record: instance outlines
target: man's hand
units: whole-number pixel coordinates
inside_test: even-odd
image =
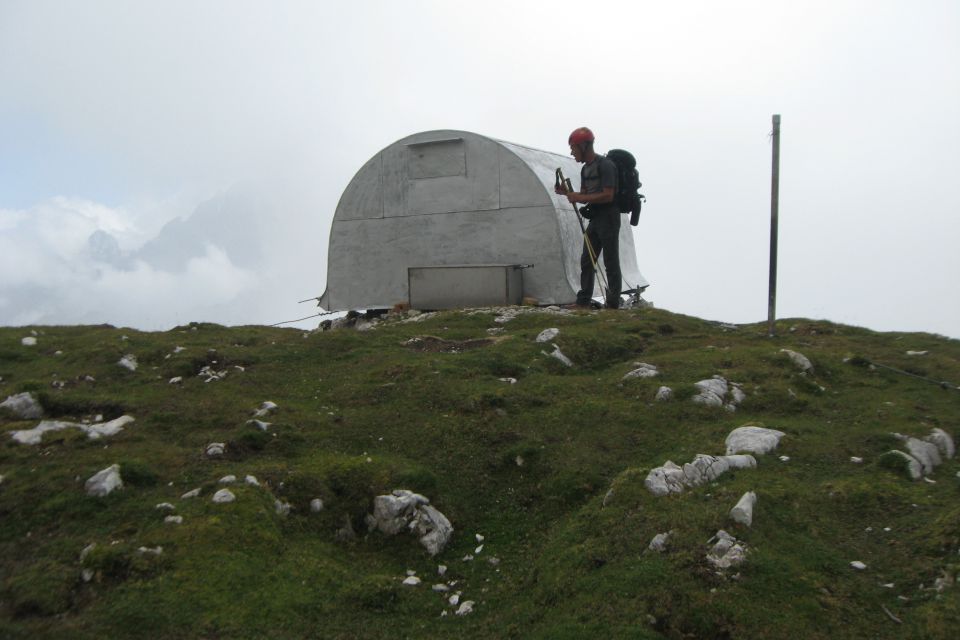
[[[576,204],[584,201],[581,193],[574,192],[566,193],[566,197],[571,204]]]

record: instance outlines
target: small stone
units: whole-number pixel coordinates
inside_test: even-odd
[[[451,595],[448,600],[449,604],[453,606],[459,605],[460,595],[461,594],[457,593],[452,595]]]
[[[498,380],[512,385],[517,383],[517,379],[515,378],[509,377],[505,377],[503,378],[499,378]]]
[[[861,464],[863,461],[862,457],[852,456],[850,459],[851,462],[855,464]]]
[[[196,497],[200,495],[201,490],[202,489],[198,487],[185,493],[181,497],[181,499],[188,499]]]
[[[666,551],[668,541],[670,536],[669,531],[664,533],[657,533],[648,545],[648,549],[655,552],[662,553]]]
[[[316,498],[310,501],[310,509],[312,513],[318,513],[322,511],[324,507],[323,501],[319,498]]]
[[[132,354],[126,354],[118,361],[118,365],[127,369],[131,371],[136,371],[138,367],[138,364],[136,356]]]
[[[519,467],[523,467],[525,462],[524,458],[522,456],[518,455],[515,458],[515,464]]]
[[[432,590],[436,592],[448,592],[450,588],[447,584],[439,583],[432,586]]]
[[[414,576],[409,576],[403,580],[403,585],[413,586],[418,586],[421,582],[421,578]]]
[[[781,349],[780,352],[785,353],[797,368],[806,373],[813,371],[813,366],[810,360],[805,356],[797,352],[787,349]]]
[[[104,497],[116,490],[123,488],[123,484],[120,474],[120,465],[114,464],[107,468],[100,471],[88,479],[85,484],[85,488],[88,495],[96,497]]]
[[[85,582],[89,582],[93,580],[95,573],[92,569],[83,569],[81,573],[82,580]]]
[[[253,419],[248,420],[246,424],[249,424],[262,431],[265,433],[272,424],[273,423]]]
[[[485,538],[483,535],[479,534],[475,534],[475,538],[478,543],[480,543],[484,542]]]
[[[255,476],[251,475],[246,475],[244,481],[247,485],[254,486],[261,486],[258,480]]]
[[[275,500],[275,509],[276,513],[282,517],[288,516],[291,509],[291,505],[289,503],[278,500]]]
[[[474,601],[467,600],[461,603],[459,607],[455,613],[459,616],[463,616],[469,614],[473,612]]]
[[[157,556],[162,555],[163,551],[163,546],[158,546],[154,548],[150,548],[145,546],[142,546],[137,549],[138,553],[142,555],[152,555]]]
[[[673,397],[673,392],[671,388],[667,386],[660,386],[657,391],[655,396],[655,400],[659,402],[664,402],[669,400]]]
[[[438,575],[443,576],[447,571],[447,567],[448,566],[440,564],[442,565],[438,565]]]
[[[236,495],[228,489],[220,489],[213,495],[212,501],[217,504],[223,504],[232,502],[236,500]]]
[[[182,383],[182,379],[183,380],[181,376],[177,376],[170,379],[168,383],[171,384],[178,384]]]
[[[484,545],[483,546],[482,544],[475,548],[475,554],[479,555],[482,552]]]
[[[261,405],[259,409],[254,412],[254,417],[262,417],[276,410],[279,407],[274,402],[270,401],[264,401]]]
[[[542,354],[556,359],[566,366],[569,367],[573,367],[572,361],[560,351],[559,347],[555,344],[551,346],[553,346],[554,350],[551,354],[544,351],[541,351]]]
[[[915,351],[910,350],[906,351],[906,356],[921,356],[928,355],[929,351],[925,350],[919,351]]]
[[[24,346],[35,346],[37,343],[37,338],[30,336],[21,339],[21,344]]]
[[[850,564],[851,567],[858,570],[864,570],[868,567],[867,566],[866,564],[860,561],[852,561]]]
[[[163,502],[164,503],[160,503],[155,506],[156,509],[164,510],[168,510],[172,511],[175,510],[175,506],[171,503]]]
[[[745,526],[750,527],[752,523],[753,509],[756,503],[757,498],[755,493],[751,491],[744,494],[730,512],[730,517],[736,522]]]
[[[218,457],[223,455],[225,450],[225,443],[218,442],[214,442],[207,445],[205,449],[205,454],[209,457]]]
[[[182,524],[183,520],[183,517],[178,515],[173,515],[165,517],[164,522],[174,524]]]
[[[781,462],[788,462],[790,459],[790,457],[785,455],[782,455],[778,457]]]
[[[559,328],[549,328],[544,330],[536,337],[535,341],[538,343],[543,343],[552,341],[559,333]]]
[[[237,482],[237,476],[230,474],[232,475],[227,475],[219,479],[219,483],[224,484],[231,484]]]
[[[884,587],[882,588],[892,589],[896,586],[895,585],[894,583],[887,583],[880,586]]]

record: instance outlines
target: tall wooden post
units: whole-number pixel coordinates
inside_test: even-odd
[[[770,255],[769,279],[768,318],[768,332],[770,337],[775,336],[777,262],[778,222],[779,178],[780,132],[781,116],[775,113],[772,117],[773,128],[772,133],[772,166],[771,199]]]

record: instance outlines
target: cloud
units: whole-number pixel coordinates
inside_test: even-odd
[[[137,257],[137,251],[112,252],[114,233],[121,238],[139,235],[129,212],[78,199],[55,198],[26,211],[0,210],[0,325],[108,323],[147,329],[165,329],[179,323],[198,320],[237,324],[284,320],[282,313],[298,313],[291,304],[288,311],[280,310],[306,289],[294,290],[272,282],[278,274],[256,262],[245,268],[237,265],[225,248],[201,239],[194,253],[183,255],[181,263],[160,269]],[[264,235],[257,239],[261,247],[268,247],[276,238]],[[294,289],[307,286],[303,283],[295,282]]]

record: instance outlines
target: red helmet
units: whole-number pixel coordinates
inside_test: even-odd
[[[593,142],[595,139],[593,132],[587,127],[581,127],[574,130],[570,135],[568,141],[569,145],[579,144],[587,142]]]

